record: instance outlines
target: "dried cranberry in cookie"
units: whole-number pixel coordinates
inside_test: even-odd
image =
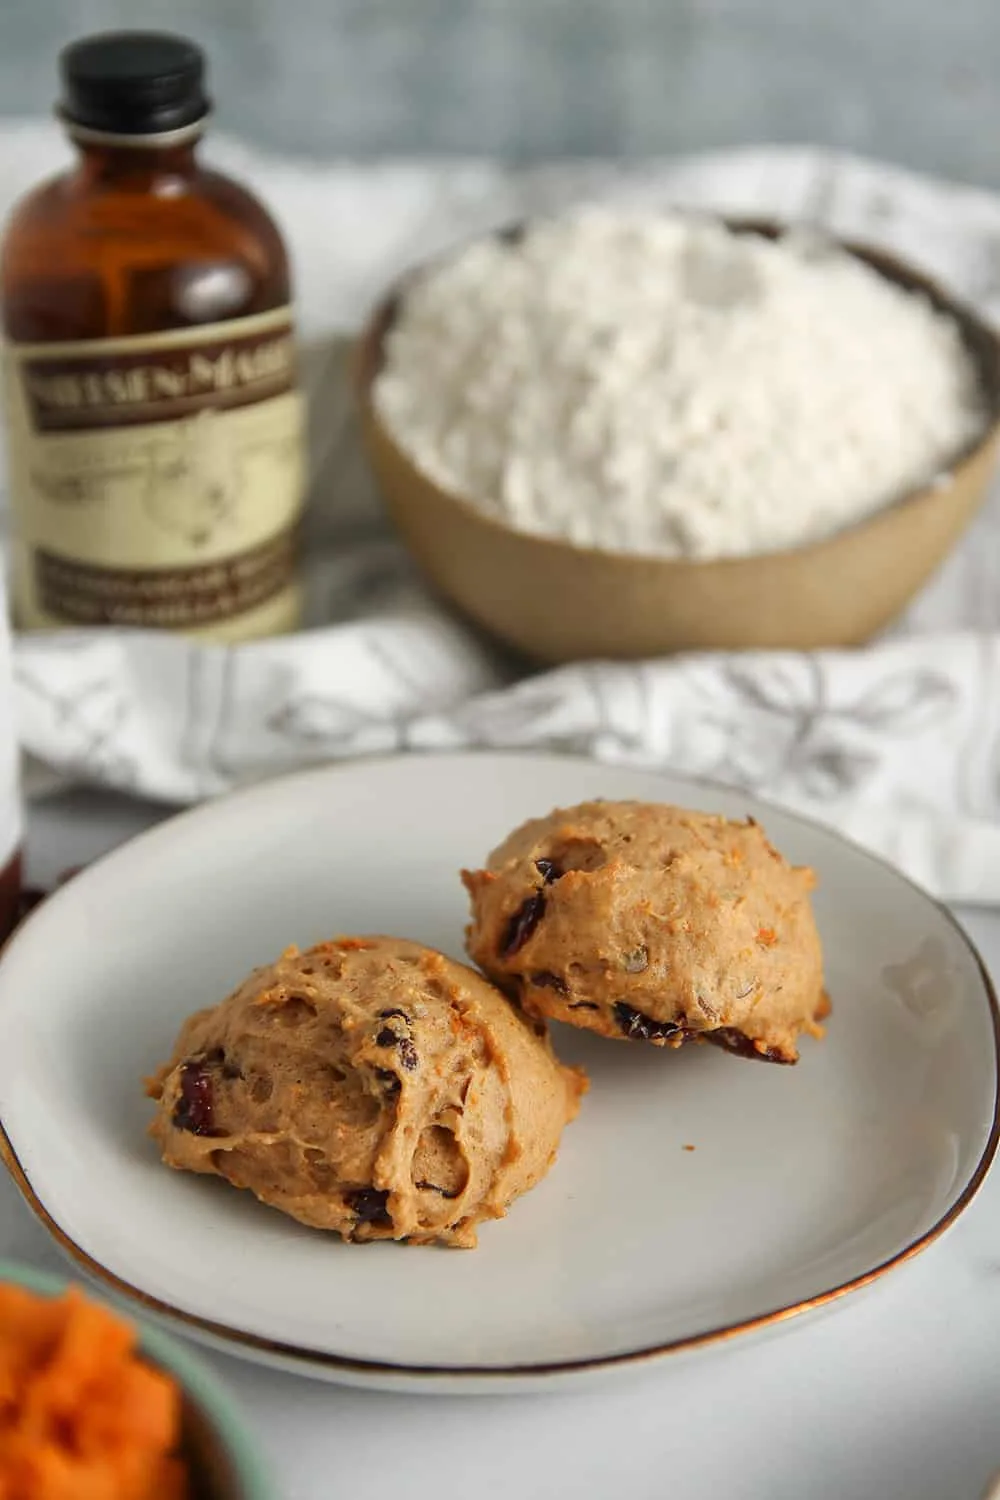
[[[466,946],[475,963],[530,1014],[558,1019],[612,1038],[676,1047],[691,1039],[708,1040],[738,1055],[776,1062],[796,1062],[799,1033],[822,1034],[818,1022],[826,1012],[820,942],[811,907],[812,870],[788,864],[752,819],[740,822],[660,804],[594,801],[525,823],[490,855],[485,869],[462,874],[473,905]]]

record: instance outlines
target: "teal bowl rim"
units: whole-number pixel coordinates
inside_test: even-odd
[[[239,1488],[239,1500],[275,1500],[275,1492],[270,1484],[263,1461],[257,1454],[246,1424],[235,1403],[215,1376],[196,1358],[171,1337],[93,1293],[84,1283],[16,1262],[0,1258],[0,1282],[18,1285],[46,1296],[56,1296],[72,1285],[80,1286],[88,1296],[108,1307],[138,1330],[141,1349],[154,1363],[177,1377],[185,1392],[208,1418],[221,1439]]]

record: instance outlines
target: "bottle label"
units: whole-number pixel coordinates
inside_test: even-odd
[[[10,442],[10,484],[17,531],[17,606],[24,625],[97,624],[187,629],[236,638],[294,624],[295,535],[304,491],[302,404],[297,388],[291,311],[287,307],[262,315],[159,334],[58,344],[9,344],[6,349],[5,394]]]
[[[0,876],[20,843],[21,829],[18,777],[18,755],[14,716],[13,687],[9,632],[4,579],[0,568]]]

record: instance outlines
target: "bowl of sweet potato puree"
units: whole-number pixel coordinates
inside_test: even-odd
[[[136,1323],[83,1288],[21,1266],[0,1262],[0,1500],[163,1500],[273,1500],[273,1493],[239,1415],[212,1373],[171,1339]]]

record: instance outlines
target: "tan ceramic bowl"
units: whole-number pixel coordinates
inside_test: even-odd
[[[445,490],[421,472],[395,442],[375,410],[370,390],[382,360],[383,342],[405,288],[404,279],[377,308],[360,342],[356,369],[365,444],[389,510],[406,543],[434,586],[468,617],[500,639],[543,662],[561,662],[590,657],[641,658],[682,649],[809,648],[860,644],[894,619],[944,558],[984,499],[1000,440],[1000,343],[987,326],[928,279],[884,253],[853,244],[846,247],[896,283],[921,290],[958,320],[986,390],[991,421],[979,442],[956,457],[945,484],[929,485],[821,542],[793,550],[717,561],[695,561],[623,555],[522,532],[488,516],[459,494]],[[741,219],[733,227],[775,235],[775,225]]]

